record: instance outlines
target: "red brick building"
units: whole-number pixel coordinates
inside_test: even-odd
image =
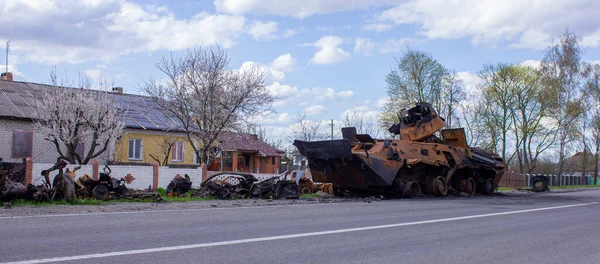
[[[219,136],[219,146],[221,149],[221,157],[216,159],[216,161],[209,166],[209,171],[228,171],[241,172],[264,173],[279,173],[279,165],[284,151],[279,150],[263,141],[256,134],[224,132]]]

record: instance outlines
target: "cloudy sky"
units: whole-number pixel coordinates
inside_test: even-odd
[[[207,0],[200,1],[125,0],[0,0],[0,44],[11,41],[9,68],[19,81],[46,82],[52,66],[73,76],[82,71],[93,77],[104,75],[128,93],[138,93],[139,84],[148,77],[161,78],[153,63],[169,52],[177,53],[192,46],[218,44],[227,49],[234,69],[257,64],[268,73],[268,90],[280,97],[274,105],[278,113],[264,118],[263,122],[270,136],[275,137],[284,133],[297,113],[304,112],[316,120],[340,120],[346,110],[357,109],[375,117],[386,99],[385,76],[407,46],[428,52],[448,68],[456,70],[470,89],[477,81],[476,74],[483,64],[490,62],[534,63],[541,59],[543,49],[554,42],[567,27],[580,36],[586,51],[584,59],[591,62],[600,60],[600,1],[594,0],[353,0]]]

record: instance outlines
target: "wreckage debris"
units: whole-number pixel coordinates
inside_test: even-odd
[[[191,197],[214,197],[218,199],[260,198],[285,199],[296,199],[300,197],[300,194],[297,183],[293,180],[284,179],[287,173],[278,176],[263,180],[258,180],[254,175],[245,173],[238,173],[222,172],[214,175],[205,180],[197,191]]]
[[[70,202],[77,198],[83,199],[88,198],[94,198],[100,200],[113,200],[122,198],[127,199],[137,199],[159,201],[164,201],[159,193],[150,189],[135,191],[131,191],[127,188],[123,179],[114,178],[110,176],[111,171],[109,167],[105,165],[104,172],[100,174],[99,180],[94,180],[86,174],[74,181],[75,173],[80,167],[80,165],[72,170],[67,169],[63,171],[67,165],[65,161],[59,158],[52,168],[40,172],[43,177],[42,184],[36,186],[31,184],[24,185],[23,183],[13,181],[4,173],[0,174],[0,198],[4,201],[10,201],[14,199],[21,199],[32,200],[38,202],[53,202],[56,200],[62,200]],[[51,182],[50,178],[50,173],[58,169],[58,175],[57,173]]]
[[[331,187],[322,185],[321,189],[338,196],[343,195],[367,196],[376,195],[395,197],[418,197],[423,194],[434,196],[444,196],[451,192],[462,192],[472,195],[476,194],[491,195],[497,187],[506,169],[505,161],[494,152],[467,146],[464,129],[445,129],[445,120],[439,116],[430,103],[421,102],[409,109],[403,109],[398,116],[400,122],[391,126],[388,131],[395,135],[399,135],[399,139],[373,139],[369,134],[358,134],[355,127],[342,128],[343,139],[310,142],[295,140],[294,144],[300,153],[307,158],[313,181],[321,183],[331,183]],[[439,131],[442,138],[436,136]],[[541,182],[538,189],[543,189]]]
[[[177,197],[184,196],[192,187],[192,182],[190,178],[186,173],[184,177],[183,177],[178,174],[172,180],[168,185],[166,189],[167,196],[170,197]]]

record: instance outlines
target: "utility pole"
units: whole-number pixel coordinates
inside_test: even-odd
[[[10,41],[7,41],[6,44],[6,57],[5,72],[8,72],[8,56],[10,48]]]
[[[334,130],[334,126],[333,119],[331,119],[331,125],[330,123],[331,131],[331,139],[332,141],[334,136],[333,128]]]

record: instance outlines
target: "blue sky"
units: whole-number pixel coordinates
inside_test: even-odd
[[[0,5],[0,42],[11,41],[9,69],[19,81],[47,82],[52,66],[74,77],[80,71],[96,78],[103,75],[124,88],[126,93],[136,93],[141,82],[150,77],[163,77],[153,65],[161,56],[179,52],[192,46],[218,44],[227,49],[232,69],[250,65],[260,66],[268,73],[269,89],[281,98],[275,104],[276,114],[261,118],[271,138],[284,136],[296,114],[304,111],[315,121],[341,120],[345,111],[357,109],[375,119],[386,97],[385,76],[408,45],[430,53],[448,68],[457,71],[468,89],[474,89],[478,81],[476,74],[486,62],[537,63],[542,57],[543,49],[554,42],[567,27],[580,36],[585,50],[584,60],[600,63],[600,2],[593,0],[564,1],[560,0],[393,0],[286,0],[219,0],[189,1],[74,0],[50,1],[1,0]]]

